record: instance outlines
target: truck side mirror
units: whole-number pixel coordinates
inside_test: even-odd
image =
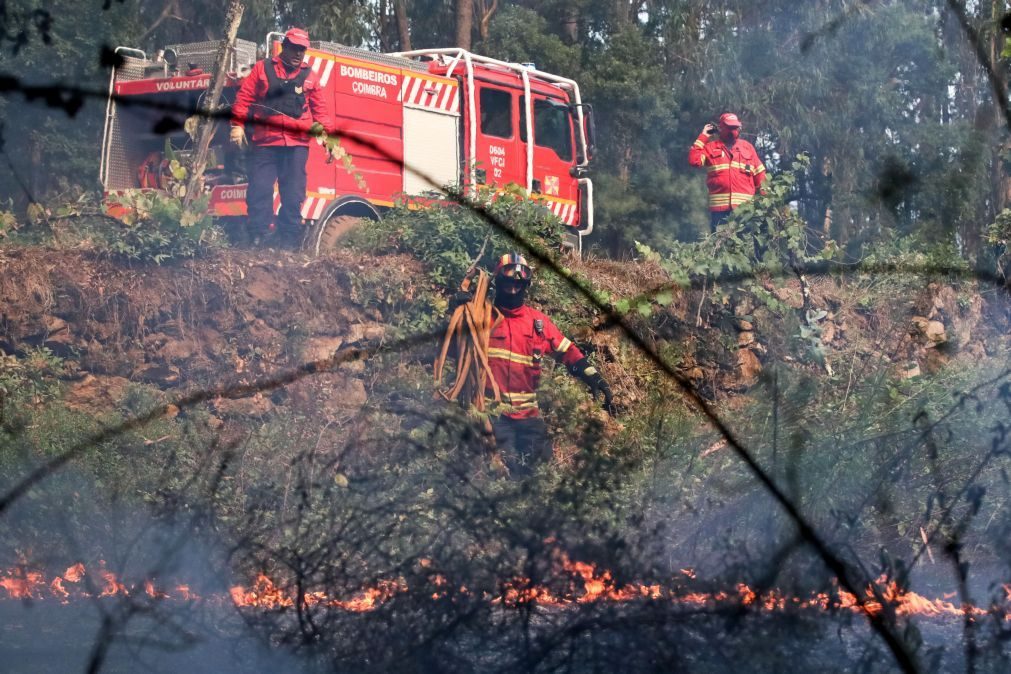
[[[577,157],[578,163],[582,164],[591,161],[595,153],[596,145],[596,138],[595,125],[592,105],[587,103],[582,103],[570,107],[573,114],[573,119],[578,119],[576,112],[580,106],[583,110],[583,126],[585,131],[586,145],[585,151],[586,157],[583,156],[583,148],[578,146]]]
[[[595,118],[592,105],[588,104],[584,104],[584,125],[586,130],[587,144],[587,155],[586,160],[590,162],[595,154],[596,146],[596,141]]]

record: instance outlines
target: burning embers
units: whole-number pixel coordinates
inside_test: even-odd
[[[0,586],[6,590],[8,599],[35,600],[55,599],[67,604],[72,599],[97,597],[101,598],[142,594],[155,599],[177,599],[187,601],[199,598],[185,585],[177,585],[171,590],[157,589],[153,580],[146,580],[138,587],[129,587],[105,567],[105,561],[100,561],[97,571],[89,571],[81,562],[70,566],[62,574],[49,579],[42,572],[28,569],[23,565],[0,572]]]
[[[396,594],[407,589],[401,584],[390,581],[380,581],[376,587],[368,588],[361,594],[348,600],[342,600],[330,597],[326,593],[319,591],[305,593],[302,601],[305,606],[320,606],[336,608],[354,612],[370,611]],[[229,592],[232,602],[238,607],[253,607],[265,609],[289,608],[295,606],[295,598],[277,587],[269,577],[260,573],[250,589],[240,586],[232,587]]]
[[[883,577],[867,587],[861,598],[842,590],[799,597],[776,591],[757,592],[745,584],[739,584],[731,591],[704,592],[688,591],[683,584],[695,581],[696,575],[692,569],[682,569],[679,578],[668,587],[657,584],[617,584],[609,570],[598,570],[593,564],[571,560],[560,554],[551,587],[520,578],[504,582],[498,596],[483,595],[484,600],[509,608],[534,605],[554,608],[599,602],[662,601],[679,606],[712,608],[742,606],[765,612],[793,610],[842,611],[875,615],[888,607],[900,616],[956,616],[973,618],[986,615],[989,611],[970,605],[956,605],[951,594],[935,600],[904,589]],[[101,563],[94,571],[79,563],[69,567],[60,575],[48,579],[44,573],[23,565],[0,572],[0,588],[6,591],[6,598],[22,600],[55,600],[64,603],[83,598],[140,597],[155,601],[193,601],[202,599],[224,603],[228,601],[240,609],[281,610],[294,608],[297,600],[302,606],[357,612],[372,611],[409,589],[403,580],[383,580],[348,598],[338,598],[321,591],[304,592],[300,598],[261,572],[251,586],[236,585],[226,594],[213,594],[204,598],[194,593],[187,584],[178,584],[171,588],[160,587],[151,579],[129,586]],[[433,600],[444,597],[448,584],[444,577],[436,575],[434,584],[441,590],[432,594]],[[1005,585],[1006,602],[1011,603],[1011,585]],[[1009,620],[1011,615],[1006,606],[999,611]],[[465,588],[460,588],[460,594],[472,594]]]

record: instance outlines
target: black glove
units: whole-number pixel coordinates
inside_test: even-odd
[[[450,298],[448,306],[449,313],[453,313],[457,308],[464,304],[471,302],[474,298],[474,292],[462,291],[462,290],[457,292]]]
[[[613,394],[609,385],[596,369],[589,363],[588,359],[584,357],[571,366],[570,370],[573,374],[581,379],[589,388],[594,399],[597,398],[598,393],[602,394],[604,401],[601,407],[612,416],[616,416],[617,409],[613,402]]]

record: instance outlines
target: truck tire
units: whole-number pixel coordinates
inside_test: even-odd
[[[332,214],[322,220],[311,228],[304,247],[305,251],[314,256],[318,256],[334,249],[341,238],[360,225],[364,218],[357,216],[345,214]]]

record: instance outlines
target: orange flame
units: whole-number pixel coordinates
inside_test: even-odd
[[[7,590],[10,598],[21,599],[28,599],[40,597],[38,593],[40,587],[45,585],[43,573],[36,571],[28,571],[18,568],[8,572],[9,576],[0,580],[0,586]]]
[[[598,602],[618,602],[642,599],[657,600],[663,598],[678,605],[713,606],[729,602],[769,612],[791,609],[826,611],[839,610],[876,615],[887,609],[899,616],[960,616],[972,619],[989,614],[987,610],[968,604],[956,605],[954,592],[932,599],[905,589],[883,576],[866,586],[859,596],[840,589],[830,593],[818,593],[805,597],[788,595],[776,590],[756,590],[741,582],[731,591],[709,592],[685,592],[656,584],[618,583],[608,569],[600,570],[592,563],[571,560],[561,552],[555,557],[558,580],[567,579],[568,585],[553,583],[550,588],[521,577],[504,582],[499,596],[487,599],[508,607],[531,605],[551,607]],[[240,585],[233,586],[227,595],[236,606],[243,608],[280,609],[293,607],[299,601],[305,606],[339,609],[352,612],[365,612],[374,610],[408,588],[401,580],[382,580],[347,599],[334,598],[322,591],[307,592],[299,599],[261,572],[250,588]],[[72,599],[92,596],[80,589],[67,585],[80,583],[88,573],[84,565],[79,562],[67,568],[63,575],[47,580],[43,572],[27,569],[24,564],[0,572],[0,584],[9,599],[54,599],[66,604]],[[159,589],[150,578],[135,587],[154,599],[192,601],[202,599],[185,584],[176,585],[171,593]],[[100,563],[96,576],[103,580],[99,597],[131,596],[132,590]],[[432,573],[431,582],[438,590],[431,595],[434,600],[447,596],[450,584],[444,576]],[[1011,584],[1003,586],[1006,604],[1011,604]],[[681,575],[690,579],[696,578],[693,569],[680,569]],[[1011,613],[1006,605],[1002,609],[1005,619],[1011,621]],[[208,598],[213,601],[225,599],[218,594]],[[470,591],[462,586],[459,591],[466,594]]]
[[[68,568],[63,575],[64,579],[70,582],[77,583],[82,579],[85,573],[85,568],[83,563],[77,563]]]

